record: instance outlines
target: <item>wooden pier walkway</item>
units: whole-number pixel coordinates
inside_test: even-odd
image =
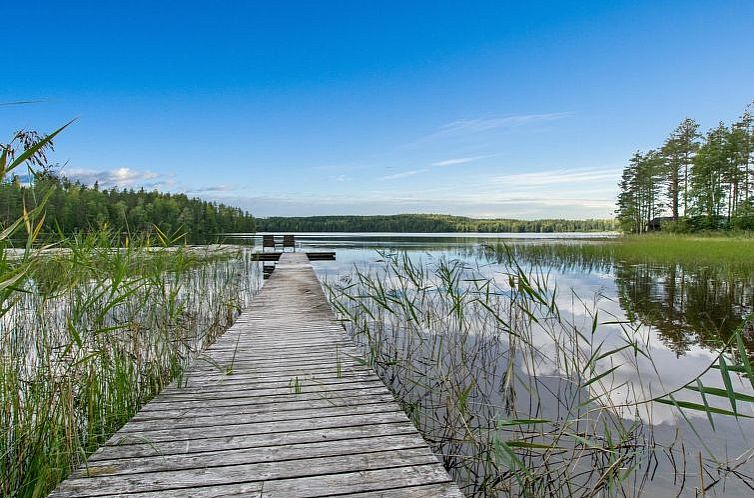
[[[339,496],[396,498],[401,497],[463,497],[454,483],[373,370],[360,363],[357,352],[334,317],[306,255],[298,253],[282,254],[276,271],[237,322],[187,370],[183,386],[170,385],[89,458],[87,465],[67,479],[50,495],[56,497],[133,496],[140,497],[198,497],[243,496],[273,498]]]

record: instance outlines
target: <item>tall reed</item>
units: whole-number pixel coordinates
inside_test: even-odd
[[[751,398],[748,356],[740,336],[722,347],[716,360],[699,376],[690,375],[688,385],[660,390],[643,381],[647,371],[656,371],[648,328],[601,314],[598,306],[569,292],[562,294],[543,269],[523,269],[512,256],[500,272],[443,259],[428,263],[416,260],[404,253],[383,253],[383,263],[375,268],[358,269],[326,285],[332,305],[343,320],[345,328],[362,347],[369,363],[374,366],[468,496],[632,496],[659,492],[652,480],[658,468],[677,473],[692,456],[678,440],[657,441],[652,426],[653,408],[659,405],[675,411],[688,421],[693,438],[694,425],[686,413],[705,413],[711,425],[718,416],[748,417]],[[751,455],[732,461],[709,453],[699,458],[707,479],[698,485],[710,492],[732,478],[748,485],[749,480],[740,467]],[[670,484],[683,491],[686,480]],[[746,384],[732,384],[739,373]]]
[[[28,249],[13,251],[6,247],[3,253],[4,273],[11,275],[22,273],[25,277],[14,282],[2,299],[0,346],[0,495],[26,497],[45,496],[53,487],[128,420],[147,401],[179,375],[195,353],[201,350],[232,323],[239,310],[247,304],[260,283],[259,269],[246,252],[221,250],[213,251],[163,245],[154,248],[152,239],[129,240],[124,247],[112,234],[102,231],[66,239],[46,250]]]

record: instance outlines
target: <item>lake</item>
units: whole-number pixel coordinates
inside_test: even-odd
[[[680,389],[698,377],[708,391],[726,389],[725,379],[714,365],[721,349],[737,330],[743,329],[743,340],[750,353],[754,344],[754,334],[745,319],[753,311],[754,273],[748,266],[648,260],[612,250],[619,243],[614,233],[582,234],[468,234],[310,233],[295,235],[301,250],[335,250],[337,261],[312,263],[321,279],[336,288],[348,289],[359,284],[358,274],[380,275],[390,254],[404,254],[414,265],[430,267],[441,262],[461,262],[460,281],[478,282],[481,277],[489,280],[501,295],[511,292],[511,255],[524,273],[536,275],[546,283],[547,294],[558,308],[558,318],[590,337],[588,346],[582,346],[597,355],[624,347],[627,339],[641,345],[651,357],[651,362],[626,351],[601,359],[594,372],[600,383],[609,383],[597,397],[593,385],[579,387],[577,397],[587,393],[588,402],[623,407],[616,412],[626,421],[639,420],[648,427],[653,451],[631,456],[638,470],[632,485],[650,496],[669,493],[694,496],[696,486],[709,486],[708,495],[750,496],[752,465],[748,464],[754,427],[748,419],[714,414],[714,427],[703,410],[679,410],[673,405],[646,401],[672,391],[677,401],[708,405],[719,410],[732,410],[728,399],[722,396],[701,396],[691,388]],[[546,360],[563,352],[562,346],[535,328],[531,339],[540,355],[535,362],[519,369],[520,376],[536,376],[539,389],[556,393],[549,400],[538,394],[536,416],[554,420],[560,415],[564,387],[551,387],[572,375],[565,364]],[[506,382],[505,366],[511,345],[506,339],[495,338],[495,351],[476,374],[474,395],[486,396],[484,413],[474,410],[475,423],[509,417],[508,398],[479,387],[482,376],[493,386]],[[491,468],[478,465],[470,469],[459,465],[454,475],[480,494],[490,477]],[[401,380],[395,380],[388,385],[412,404],[428,398],[427,390],[407,389]],[[732,388],[745,397],[754,394],[748,379],[734,375]],[[400,342],[406,348],[406,334],[398,320],[390,326],[400,334],[385,335],[383,340]],[[484,343],[486,320],[471,326],[473,341]],[[435,445],[445,451],[475,452],[466,442],[454,447],[441,441]],[[439,434],[442,424],[421,422],[426,437]],[[751,402],[738,402],[735,408],[743,417],[754,415]],[[516,404],[531,404],[534,396],[519,388]],[[237,234],[228,241],[258,242],[259,236]],[[396,374],[395,369],[377,368],[382,376]],[[425,338],[451,333],[428,330]],[[427,408],[422,405],[418,412],[428,415]],[[453,458],[446,458],[446,465],[454,466]],[[393,314],[382,319],[394,322]]]

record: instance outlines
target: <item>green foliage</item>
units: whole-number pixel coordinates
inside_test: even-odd
[[[68,235],[80,232],[95,231],[106,226],[119,232],[135,234],[152,231],[154,226],[168,234],[185,234],[188,241],[204,242],[224,232],[255,232],[255,219],[249,214],[237,208],[188,197],[184,194],[172,194],[155,191],[115,189],[101,190],[96,186],[90,187],[49,174],[36,177],[32,185],[24,186],[15,180],[0,184],[0,226],[6,226],[20,216],[24,205],[28,208],[36,207],[38,200],[49,196],[43,230],[48,234],[62,233]]]
[[[666,140],[662,148],[645,154],[637,152],[624,170],[619,186],[620,190],[616,212],[621,229],[626,232],[639,233],[659,229],[677,232],[736,228],[746,230],[754,229],[754,213],[751,207],[754,197],[754,119],[749,105],[738,121],[729,127],[722,123],[712,129],[702,138],[698,131],[698,123],[686,118]]]
[[[17,176],[0,185],[5,197],[5,216],[0,234],[0,479],[0,496],[25,497],[45,496],[153,396],[174,378],[180,379],[182,368],[233,321],[237,312],[249,299],[259,278],[251,273],[259,267],[241,252],[206,252],[181,246],[180,242],[155,226],[153,235],[134,232],[122,245],[122,234],[95,226],[107,224],[104,213],[93,210],[106,194],[78,185],[68,185],[47,173],[45,155],[58,131],[45,137],[29,132],[18,132],[10,143],[0,146],[0,175],[5,175],[25,164],[36,178],[34,187],[22,187]],[[50,222],[67,210],[81,210],[87,225],[70,225],[73,236],[49,238],[54,245],[40,247],[38,239],[45,224],[62,229],[62,223]],[[171,198],[156,194],[121,195],[125,203],[131,199],[155,202]],[[215,214],[217,206],[203,207]],[[69,194],[80,197],[73,203]]]
[[[479,219],[464,217],[434,214],[400,214],[379,216],[322,216],[300,217],[278,217],[260,218],[256,220],[258,230],[268,232],[400,232],[444,233],[467,232],[498,233],[508,232],[519,233],[527,232],[546,233],[577,231],[581,232],[614,230],[616,226],[613,220],[592,219],[588,220],[547,219],[537,220],[491,219]]]

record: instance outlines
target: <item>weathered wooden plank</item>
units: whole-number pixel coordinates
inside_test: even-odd
[[[364,437],[355,439],[320,441],[298,444],[288,444],[255,448],[253,452],[246,448],[240,449],[213,451],[190,454],[168,455],[158,459],[150,457],[102,460],[92,463],[71,476],[77,478],[109,476],[124,474],[146,473],[170,470],[182,470],[279,461],[298,460],[304,458],[318,458],[392,450],[411,449],[423,449],[427,451],[426,444],[414,431],[404,434],[376,437]]]
[[[368,380],[379,379],[373,373],[366,371],[354,371],[350,370],[339,374],[335,371],[324,371],[319,374],[312,374],[303,370],[297,373],[290,373],[283,375],[265,377],[260,380],[259,375],[251,374],[246,372],[235,375],[211,375],[193,376],[183,379],[180,386],[173,384],[163,390],[163,394],[171,394],[189,390],[200,391],[205,391],[221,389],[232,389],[239,386],[253,387],[273,387],[290,384],[291,380],[298,378],[302,382],[322,383],[322,384],[346,382],[350,380]]]
[[[445,483],[411,486],[385,490],[351,493],[340,495],[341,497],[360,498],[458,498],[462,496],[459,492],[458,488],[455,483],[446,482]]]
[[[303,409],[283,411],[271,409],[266,411],[253,413],[234,413],[222,417],[222,424],[234,425],[302,420],[318,418],[324,418],[387,413],[394,413],[398,412],[392,404],[384,403],[375,403],[353,406],[323,407],[312,410]],[[214,414],[210,416],[184,416],[171,419],[132,420],[118,432],[122,434],[133,433],[166,429],[175,429],[209,427],[214,427],[218,425],[218,417]]]
[[[359,389],[369,389],[381,394],[389,392],[385,386],[378,381],[368,381],[366,382],[357,382],[335,383],[326,385],[310,383],[301,385],[299,390],[289,386],[275,388],[245,389],[232,389],[232,395],[228,395],[228,391],[187,393],[186,395],[167,395],[156,399],[151,403],[167,403],[185,401],[197,401],[219,399],[241,398],[251,396],[262,398],[274,396],[296,396],[302,394],[311,394],[336,395],[341,391],[351,391]]]
[[[235,395],[255,393],[261,395],[272,394],[285,394],[297,392],[307,392],[328,391],[332,389],[341,389],[372,388],[383,385],[379,378],[358,378],[350,377],[340,378],[336,377],[327,379],[309,379],[293,375],[289,379],[266,383],[233,384],[227,385],[222,384],[218,385],[212,384],[195,387],[187,387],[183,389],[173,389],[168,392],[164,392],[160,397],[161,401],[166,401],[189,399],[202,399],[206,396],[214,398],[218,395],[223,395],[229,390],[233,390]]]
[[[339,398],[324,400],[323,399],[272,403],[257,403],[241,405],[219,406],[205,406],[179,410],[157,410],[146,412],[141,410],[130,422],[135,422],[164,419],[175,420],[193,417],[206,417],[211,418],[245,414],[284,413],[292,411],[303,411],[320,410],[339,407],[365,407],[371,405],[383,405],[392,402],[392,395],[383,395],[367,398],[362,397],[350,398]]]
[[[260,482],[284,479],[293,477],[330,475],[345,472],[362,472],[372,470],[438,463],[427,447],[415,449],[392,450],[366,453],[332,456],[325,458],[303,458],[287,461],[235,465],[231,464],[217,467],[197,468],[108,476],[94,476],[69,479],[60,486],[55,495],[59,497],[102,496],[108,494],[108,489],[117,489],[121,493],[134,493],[167,489],[204,487],[235,482]]]
[[[339,474],[268,481],[261,483],[242,483],[191,489],[169,490],[153,493],[138,494],[138,498],[216,498],[228,496],[239,496],[267,498],[315,498],[365,492],[376,492],[422,484],[448,483],[448,475],[442,467],[436,464],[345,473]],[[445,498],[463,498],[459,491],[457,494],[446,493]]]
[[[145,430],[139,433],[119,432],[114,437],[120,437],[118,444],[169,441],[185,441],[191,439],[199,439],[214,438],[238,435],[246,435],[276,432],[287,432],[334,427],[344,427],[358,425],[370,425],[382,423],[402,422],[407,420],[406,415],[399,411],[391,411],[383,413],[367,414],[358,414],[345,416],[313,418],[302,420],[233,424],[226,424],[220,419],[214,427],[203,427],[199,430],[192,428],[173,428],[167,429]]]
[[[365,389],[351,389],[339,391],[307,392],[297,394],[291,393],[279,395],[257,396],[241,396],[237,397],[231,396],[221,399],[197,400],[162,402],[157,399],[151,402],[142,408],[141,412],[146,412],[154,410],[200,408],[204,406],[235,406],[243,404],[251,404],[263,402],[287,402],[301,400],[326,400],[349,399],[357,397],[368,399],[372,396],[384,395],[386,390],[382,387]]]
[[[158,459],[170,455],[187,455],[197,453],[238,449],[255,450],[262,447],[288,444],[293,445],[333,440],[359,439],[409,433],[416,434],[415,428],[408,422],[391,423],[363,426],[338,427],[289,432],[267,433],[247,435],[236,435],[210,439],[197,439],[185,441],[149,442],[144,441],[133,444],[117,445],[117,440],[111,440],[113,444],[101,447],[90,457],[89,462],[127,458],[154,457]]]

